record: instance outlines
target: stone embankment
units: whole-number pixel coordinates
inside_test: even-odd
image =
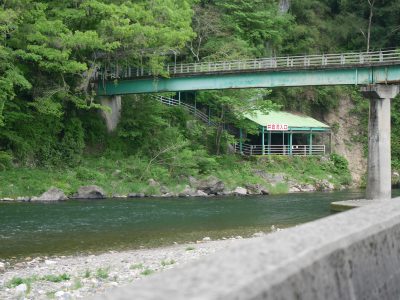
[[[153,188],[159,192],[154,194],[138,193],[130,193],[126,195],[113,194],[109,195],[100,187],[95,185],[80,187],[77,192],[70,196],[65,195],[64,191],[57,188],[53,187],[41,195],[33,197],[28,196],[15,198],[6,198],[0,199],[0,201],[5,202],[17,201],[20,202],[41,202],[64,201],[70,199],[87,199],[124,198],[161,197],[201,197],[224,196],[269,195],[271,190],[280,184],[286,186],[289,193],[324,191],[333,191],[336,187],[328,180],[332,178],[320,180],[315,180],[315,184],[302,184],[289,179],[283,174],[269,174],[262,171],[254,170],[255,174],[261,178],[265,184],[246,184],[243,186],[239,186],[232,188],[227,187],[225,183],[214,176],[209,176],[208,178],[200,180],[190,176],[185,179],[189,182],[184,188],[177,192],[152,179],[148,180],[148,186]]]
[[[145,249],[117,252],[110,252],[98,255],[93,255],[66,257],[47,257],[29,258],[13,264],[7,261],[0,261],[0,299],[77,299],[93,295],[99,295],[115,287],[123,286],[162,271],[176,267],[223,249],[240,242],[241,237],[234,237],[224,240],[212,241],[209,237],[195,243],[152,249]],[[263,233],[256,233],[253,238],[263,236]]]

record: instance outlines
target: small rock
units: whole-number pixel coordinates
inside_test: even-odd
[[[27,196],[22,196],[24,197],[17,197],[17,199],[15,200],[22,202],[28,202],[32,199],[31,198]]]
[[[5,201],[9,202],[10,201],[14,201],[14,199],[10,198],[2,198],[1,201]]]
[[[138,197],[138,194],[136,193],[129,193],[127,197],[130,198],[134,198]]]
[[[54,265],[58,262],[51,260],[45,260],[45,264],[48,265]]]
[[[238,195],[247,195],[247,189],[246,189],[242,187],[237,187],[233,192],[233,194]]]
[[[23,284],[18,285],[15,289],[16,296],[17,295],[21,295],[25,294],[28,288],[26,284],[23,283]]]
[[[2,262],[0,262],[0,272],[5,271],[5,264]]]
[[[124,199],[129,197],[126,195],[114,194],[113,193],[112,198],[117,199]]]
[[[57,291],[54,295],[57,297],[62,297],[64,295],[64,291]]]
[[[203,241],[211,241],[211,238],[209,237],[205,237],[204,236]]]
[[[258,233],[254,233],[253,236],[254,237],[262,237],[266,235],[262,232],[256,232]]]

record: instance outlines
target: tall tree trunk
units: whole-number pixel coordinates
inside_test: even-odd
[[[369,19],[368,27],[367,38],[367,51],[368,53],[370,49],[371,31],[372,23],[375,0],[368,0],[369,8],[370,8]]]
[[[288,12],[290,8],[290,0],[280,0],[279,3],[279,11],[284,14]]]

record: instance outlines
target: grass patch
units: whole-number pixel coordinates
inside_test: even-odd
[[[130,267],[131,270],[142,269],[144,268],[143,264],[141,263],[137,264],[132,264]]]
[[[24,278],[20,277],[13,277],[6,285],[6,287],[10,288],[14,288],[18,286],[18,285],[25,284],[27,285],[29,291],[31,284],[39,280],[39,277],[35,275],[35,276],[28,277]]]
[[[73,290],[77,290],[81,288],[82,288],[83,285],[82,284],[81,280],[79,278],[75,278],[73,284],[71,288]]]
[[[90,278],[91,274],[90,270],[86,269],[86,270],[84,274],[84,278]]]
[[[195,248],[191,246],[188,247],[184,250],[187,251],[191,251],[195,250]]]
[[[155,273],[155,271],[151,269],[145,269],[145,270],[140,273],[140,274],[144,276],[148,276],[154,273]]]
[[[65,273],[64,274],[58,275],[46,275],[42,277],[42,280],[56,283],[65,281],[69,281],[71,276]]]
[[[280,182],[282,183],[278,183],[275,185],[268,185],[268,189],[270,193],[270,194],[275,195],[280,194],[284,194],[288,193],[289,189],[289,187],[287,183]]]
[[[96,273],[96,277],[102,279],[106,279],[110,276],[109,275],[108,269],[100,268],[98,269],[97,269]]]
[[[176,261],[172,259],[170,260],[165,260],[161,261],[161,265],[164,267],[166,266],[175,264],[176,262]]]

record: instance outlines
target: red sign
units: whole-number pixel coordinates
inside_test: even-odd
[[[267,126],[267,130],[270,131],[288,131],[288,129],[289,129],[287,124],[268,124]]]

